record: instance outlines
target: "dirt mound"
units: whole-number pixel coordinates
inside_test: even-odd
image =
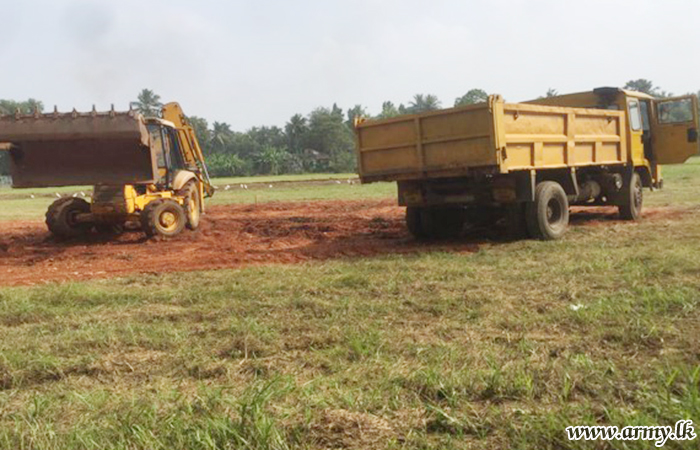
[[[26,285],[52,281],[104,278],[128,274],[228,268],[276,263],[296,263],[311,260],[428,251],[474,252],[491,237],[482,233],[451,242],[427,243],[415,241],[404,228],[403,208],[395,206],[395,199],[356,201],[325,201],[216,206],[208,208],[200,229],[195,232],[187,232],[169,241],[147,240],[141,232],[129,232],[117,237],[106,237],[95,234],[78,240],[60,241],[50,236],[42,222],[3,222],[0,234],[0,285]],[[574,223],[602,221],[615,218],[615,208],[597,208],[573,219]],[[651,212],[652,215],[665,216],[660,212]]]

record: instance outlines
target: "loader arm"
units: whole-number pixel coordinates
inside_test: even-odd
[[[173,123],[177,130],[182,146],[183,157],[188,165],[196,167],[200,170],[204,191],[207,197],[211,197],[214,193],[214,189],[209,176],[201,147],[199,143],[194,130],[187,119],[179,104],[175,102],[165,104],[162,108],[162,115],[163,119]]]

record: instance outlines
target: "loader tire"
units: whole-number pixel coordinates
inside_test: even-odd
[[[428,238],[428,235],[424,229],[422,223],[422,218],[423,208],[417,207],[407,207],[405,219],[407,228],[413,237],[419,240],[422,240]]]
[[[629,185],[623,186],[622,198],[621,204],[618,205],[619,216],[624,220],[632,220],[636,221],[640,219],[643,205],[643,187],[641,178],[638,173],[634,173],[631,178]]]
[[[91,208],[89,203],[81,198],[68,197],[56,200],[48,209],[46,215],[46,224],[50,232],[58,237],[67,238],[83,235],[89,232],[92,228],[92,224],[87,222],[78,222],[76,218],[78,214],[90,213]]]
[[[186,219],[185,211],[181,205],[174,200],[170,199],[159,199],[151,202],[145,207],[140,216],[141,225],[143,230],[148,237],[162,236],[167,238],[175,236],[182,232],[185,227]]]
[[[525,215],[527,230],[530,236],[536,239],[545,240],[556,240],[561,238],[565,233],[568,227],[569,221],[569,206],[567,197],[565,192],[561,185],[552,181],[545,181],[538,184],[535,191],[535,201],[527,203],[525,209]]]
[[[124,233],[125,229],[124,225],[119,223],[99,223],[95,225],[95,230],[100,234],[110,236],[116,236],[120,235]]]
[[[186,227],[191,230],[195,230],[199,227],[202,211],[202,204],[198,182],[193,180],[185,184],[185,186],[177,192],[177,195],[184,198],[186,221]]]

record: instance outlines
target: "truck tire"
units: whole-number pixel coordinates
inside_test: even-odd
[[[406,225],[411,235],[418,240],[422,240],[428,238],[428,234],[426,232],[423,228],[422,223],[422,214],[424,209],[419,207],[407,207],[405,217]]]
[[[421,216],[421,227],[428,237],[436,239],[449,239],[458,237],[461,233],[465,222],[464,212],[462,208],[458,207],[435,207],[433,208],[423,208]]]
[[[526,207],[525,203],[513,203],[505,206],[505,217],[506,239],[514,241],[521,240],[530,237],[528,233],[526,218]]]
[[[198,182],[195,179],[185,184],[185,186],[177,192],[177,195],[183,197],[184,201],[184,207],[186,218],[186,227],[191,230],[196,230],[199,226],[201,218],[202,208],[202,204]]]
[[[76,237],[88,233],[92,227],[92,224],[87,222],[78,222],[76,218],[78,214],[90,213],[91,209],[89,203],[81,198],[77,198],[69,197],[56,200],[48,209],[46,215],[46,223],[48,228],[51,233],[59,237],[64,238]]]
[[[159,199],[151,202],[145,207],[140,216],[141,225],[143,230],[148,237],[161,236],[166,238],[175,236],[182,232],[185,227],[186,219],[185,211],[181,205],[174,200],[170,199]]]
[[[623,186],[622,191],[623,189],[621,202],[618,206],[619,215],[624,220],[632,220],[636,221],[640,219],[643,205],[643,187],[641,179],[638,173],[634,172],[632,176],[629,185]]]
[[[561,238],[565,233],[568,227],[569,219],[569,209],[568,200],[565,192],[561,185],[552,181],[545,181],[540,183],[536,186],[535,197],[535,201],[527,203],[525,209],[525,216],[528,233],[531,237],[542,240],[556,240]]]

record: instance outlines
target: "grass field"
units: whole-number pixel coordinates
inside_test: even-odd
[[[0,449],[134,449],[439,448],[552,449],[655,448],[652,442],[569,442],[563,429],[570,424],[671,425],[681,419],[700,419],[700,163],[696,161],[667,170],[666,190],[647,195],[647,205],[681,207],[679,211],[635,224],[615,222],[576,227],[560,242],[525,241],[482,245],[477,253],[436,253],[167,275],[143,275],[82,283],[53,284],[27,288],[0,288]],[[393,185],[354,186],[344,184],[271,189],[268,199],[332,198],[395,195]],[[698,441],[666,444],[666,448],[698,448]]]
[[[377,198],[396,196],[396,186],[392,183],[379,183],[367,185],[360,185],[355,174],[306,174],[256,177],[222,178],[213,179],[213,184],[219,189],[207,204],[260,203],[272,201],[287,201]],[[50,204],[56,199],[58,194],[63,196],[82,195],[90,196],[91,187],[83,186],[56,188],[12,189],[8,186],[0,187],[0,222],[4,220],[41,220]]]

